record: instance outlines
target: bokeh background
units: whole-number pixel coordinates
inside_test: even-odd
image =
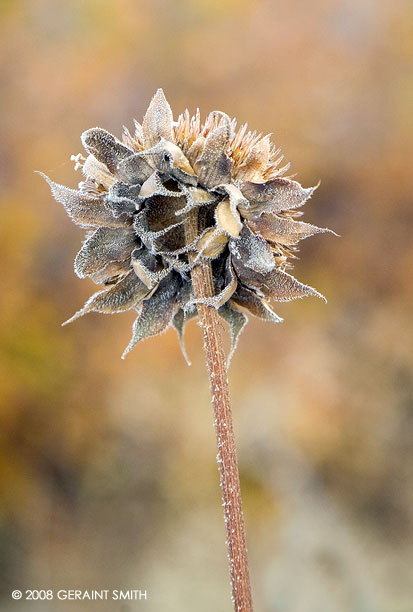
[[[119,358],[129,339],[133,313],[110,317],[93,314],[64,329],[59,325],[81,306],[95,286],[74,276],[72,262],[84,233],[70,222],[34,169],[42,170],[61,183],[75,187],[80,178],[69,157],[81,151],[79,135],[96,124],[118,135],[135,118],[140,120],[155,90],[162,86],[175,112],[221,109],[262,132],[271,132],[303,185],[322,184],[306,208],[306,220],[333,228],[342,238],[322,234],[303,242],[295,274],[327,295],[328,306],[315,298],[282,305],[276,310],[286,321],[275,327],[253,319],[241,337],[230,375],[256,612],[409,612],[413,611],[412,278],[412,96],[413,10],[410,1],[330,0],[275,2],[268,0],[117,0],[1,0],[0,5],[1,86],[0,195],[1,326],[0,421],[0,604],[2,611],[35,612],[69,610],[80,612],[231,611],[212,415],[199,327],[193,321],[187,328],[187,346],[194,365],[186,367],[174,331],[139,345],[124,362]],[[12,602],[10,594],[13,588],[147,589],[147,602]]]

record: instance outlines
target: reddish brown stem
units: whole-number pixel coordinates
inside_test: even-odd
[[[242,511],[240,484],[229,392],[226,360],[219,323],[219,315],[215,308],[201,303],[197,306],[203,332],[204,345],[209,373],[215,420],[215,426],[218,449],[217,461],[219,470],[227,537],[227,543],[234,608],[235,612],[253,612],[244,522]],[[191,275],[195,299],[201,299],[212,297],[214,293],[211,265],[204,262],[192,269]],[[197,230],[197,211],[196,216],[192,217],[193,227],[186,227],[188,236]]]

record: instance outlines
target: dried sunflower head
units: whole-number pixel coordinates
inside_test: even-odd
[[[124,355],[142,339],[159,334],[173,324],[182,340],[184,324],[197,313],[191,278],[191,269],[198,265],[211,264],[215,295],[204,302],[217,309],[231,327],[233,344],[247,321],[245,311],[267,321],[282,321],[271,308],[271,301],[285,301],[306,296],[321,296],[315,289],[301,283],[287,272],[298,241],[316,233],[330,231],[298,220],[302,213],[297,211],[311,196],[315,188],[304,188],[296,181],[283,177],[289,166],[279,167],[283,158],[267,136],[248,131],[246,124],[236,131],[236,121],[220,111],[213,111],[202,124],[199,111],[192,117],[187,110],[175,121],[163,92],[160,88],[153,98],[141,124],[136,122],[134,135],[125,129],[121,141],[100,127],[88,130],[80,137],[88,157],[79,155],[74,158],[84,177],[77,191],[57,184],[44,175],[56,200],[62,203],[72,220],[87,230],[86,238],[75,260],[75,272],[81,278],[87,277],[107,287],[93,295],[66,324],[90,312],[117,313],[134,308],[139,313],[133,325],[133,335]],[[194,213],[198,222],[193,232]]]

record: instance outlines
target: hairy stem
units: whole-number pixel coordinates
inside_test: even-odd
[[[203,333],[204,345],[209,373],[215,420],[215,427],[218,449],[217,460],[220,476],[220,480],[227,536],[227,543],[234,608],[235,612],[253,612],[244,522],[242,509],[239,474],[232,420],[226,362],[220,327],[218,311],[213,307],[198,303],[197,307]],[[192,268],[191,275],[195,299],[202,299],[214,296],[213,280],[210,262]],[[198,211],[194,210],[189,216],[185,228],[188,242],[192,241],[198,233]]]

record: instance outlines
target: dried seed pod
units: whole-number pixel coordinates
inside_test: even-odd
[[[239,335],[248,320],[240,308],[264,320],[275,322],[282,321],[271,309],[270,300],[284,301],[305,296],[322,296],[314,289],[301,283],[285,271],[286,262],[294,257],[295,244],[303,238],[329,230],[296,220],[297,210],[310,198],[315,188],[305,189],[298,182],[281,176],[288,166],[279,167],[282,158],[268,137],[248,131],[246,125],[235,131],[236,122],[220,111],[213,111],[202,125],[199,110],[192,118],[187,110],[174,123],[172,112],[162,90],[158,90],[151,102],[141,125],[136,120],[134,136],[125,128],[122,141],[99,127],[83,132],[81,140],[88,156],[75,156],[76,167],[81,167],[85,180],[74,190],[57,184],[44,175],[56,200],[62,204],[73,221],[89,230],[86,239],[75,260],[75,270],[80,278],[88,276],[94,281],[109,284],[109,288],[94,294],[68,323],[90,312],[115,313],[134,308],[140,312],[133,326],[133,335],[124,355],[143,339],[161,333],[172,324],[177,330],[182,344],[186,321],[196,315],[196,304],[201,301],[214,308],[230,326],[232,337],[231,356]],[[215,296],[203,300],[195,299],[190,278],[192,266],[205,265],[211,261]],[[198,218],[197,231],[193,232],[194,213]],[[192,231],[187,232],[190,218]]]

